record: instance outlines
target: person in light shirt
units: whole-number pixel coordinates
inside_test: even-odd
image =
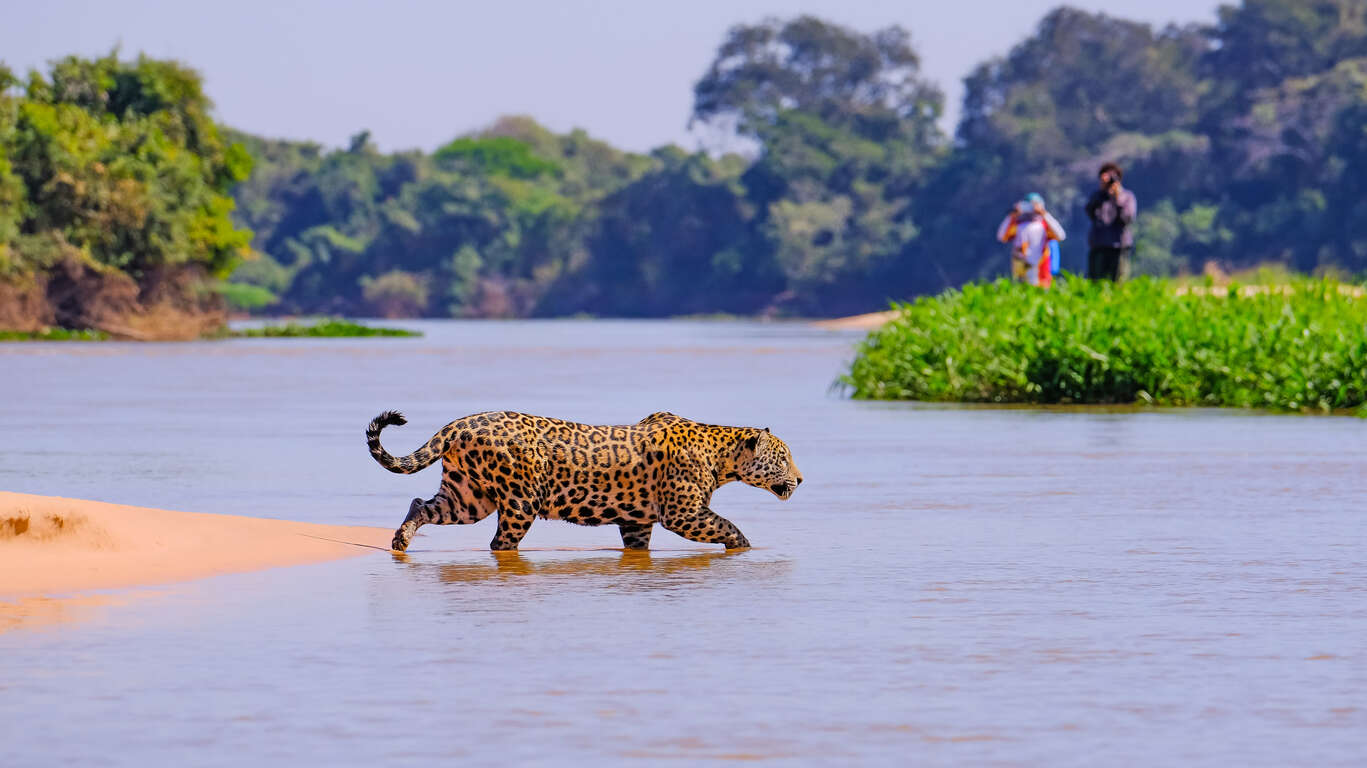
[[[1014,205],[999,226],[997,233],[998,240],[1009,244],[1013,279],[1048,289],[1052,284],[1052,273],[1050,259],[1050,241],[1062,241],[1067,237],[1064,229],[1046,208],[1044,200],[1038,193],[1032,193]]]

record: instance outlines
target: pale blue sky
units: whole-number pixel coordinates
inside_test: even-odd
[[[243,0],[202,4],[186,0],[6,2],[0,30],[0,59],[20,73],[67,54],[96,55],[121,42],[126,57],[140,52],[182,60],[202,72],[221,121],[254,133],[340,145],[354,132],[367,127],[382,149],[433,148],[454,136],[481,127],[501,114],[528,113],[558,132],[578,126],[625,149],[644,150],[672,141],[694,147],[686,128],[694,83],[701,76],[730,25],[809,13],[868,32],[896,22],[912,31],[926,74],[947,91],[951,120],[957,116],[961,78],[983,59],[1007,52],[1057,3],[1046,0],[893,3],[882,0],[700,0],[664,3],[647,0],[450,2],[331,0]],[[1074,0],[1070,5],[1152,23],[1213,21],[1216,3],[1203,0]]]

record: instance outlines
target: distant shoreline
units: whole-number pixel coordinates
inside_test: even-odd
[[[45,328],[38,331],[16,331],[0,329],[0,342],[177,341],[212,341],[247,338],[320,338],[421,337],[421,332],[376,325],[369,325],[337,318],[322,318],[303,324],[290,317],[266,318],[262,325],[241,329],[234,329],[226,325],[214,331],[196,336],[146,336],[117,329],[70,329],[58,327]]]
[[[295,317],[285,315],[268,317],[234,317],[233,321],[253,323],[244,328],[225,327],[224,331],[192,338],[168,339],[135,337],[97,330],[74,330],[55,327],[36,332],[0,330],[0,343],[38,342],[147,341],[213,341],[237,339],[284,338],[315,338],[422,337],[422,332],[346,320],[330,320],[314,323],[299,323]],[[864,331],[877,329],[896,317],[896,309],[842,317],[830,318],[795,317],[791,318],[775,318],[763,316],[723,315],[686,316],[651,318],[623,317],[590,317],[576,316],[537,318],[404,318],[397,321],[447,320],[465,322],[593,322],[597,321],[724,322],[786,323],[832,331]]]

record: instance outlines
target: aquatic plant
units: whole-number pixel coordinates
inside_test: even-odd
[[[102,331],[89,329],[71,329],[55,327],[51,327],[36,331],[22,331],[0,330],[0,342],[7,341],[101,341],[110,339],[110,335]]]
[[[1119,285],[1066,276],[1049,292],[1004,281],[976,284],[893,306],[901,314],[863,340],[848,372],[840,380],[856,398],[1005,403],[1147,403],[1167,405],[1256,407],[1292,411],[1367,410],[1367,301],[1361,287],[1330,280],[1295,278],[1283,285],[1207,287],[1204,291],[1181,290],[1168,281],[1145,278]]]
[[[409,330],[393,328],[369,326],[335,318],[330,318],[309,324],[291,322],[281,325],[269,325],[258,328],[251,328],[231,331],[228,335],[232,337],[243,338],[324,337],[340,338],[345,337],[420,337],[422,333]]]

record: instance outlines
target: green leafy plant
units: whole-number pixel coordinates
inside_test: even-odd
[[[1145,403],[1182,406],[1226,406],[1324,412],[1363,408],[1367,400],[1367,300],[1360,286],[1298,277],[1280,286],[1228,286],[1222,291],[1180,292],[1168,281],[1144,278],[1120,286],[1064,276],[1051,292],[1003,281],[972,285],[895,306],[901,314],[861,343],[855,360],[840,381],[858,398],[1007,403]]]

